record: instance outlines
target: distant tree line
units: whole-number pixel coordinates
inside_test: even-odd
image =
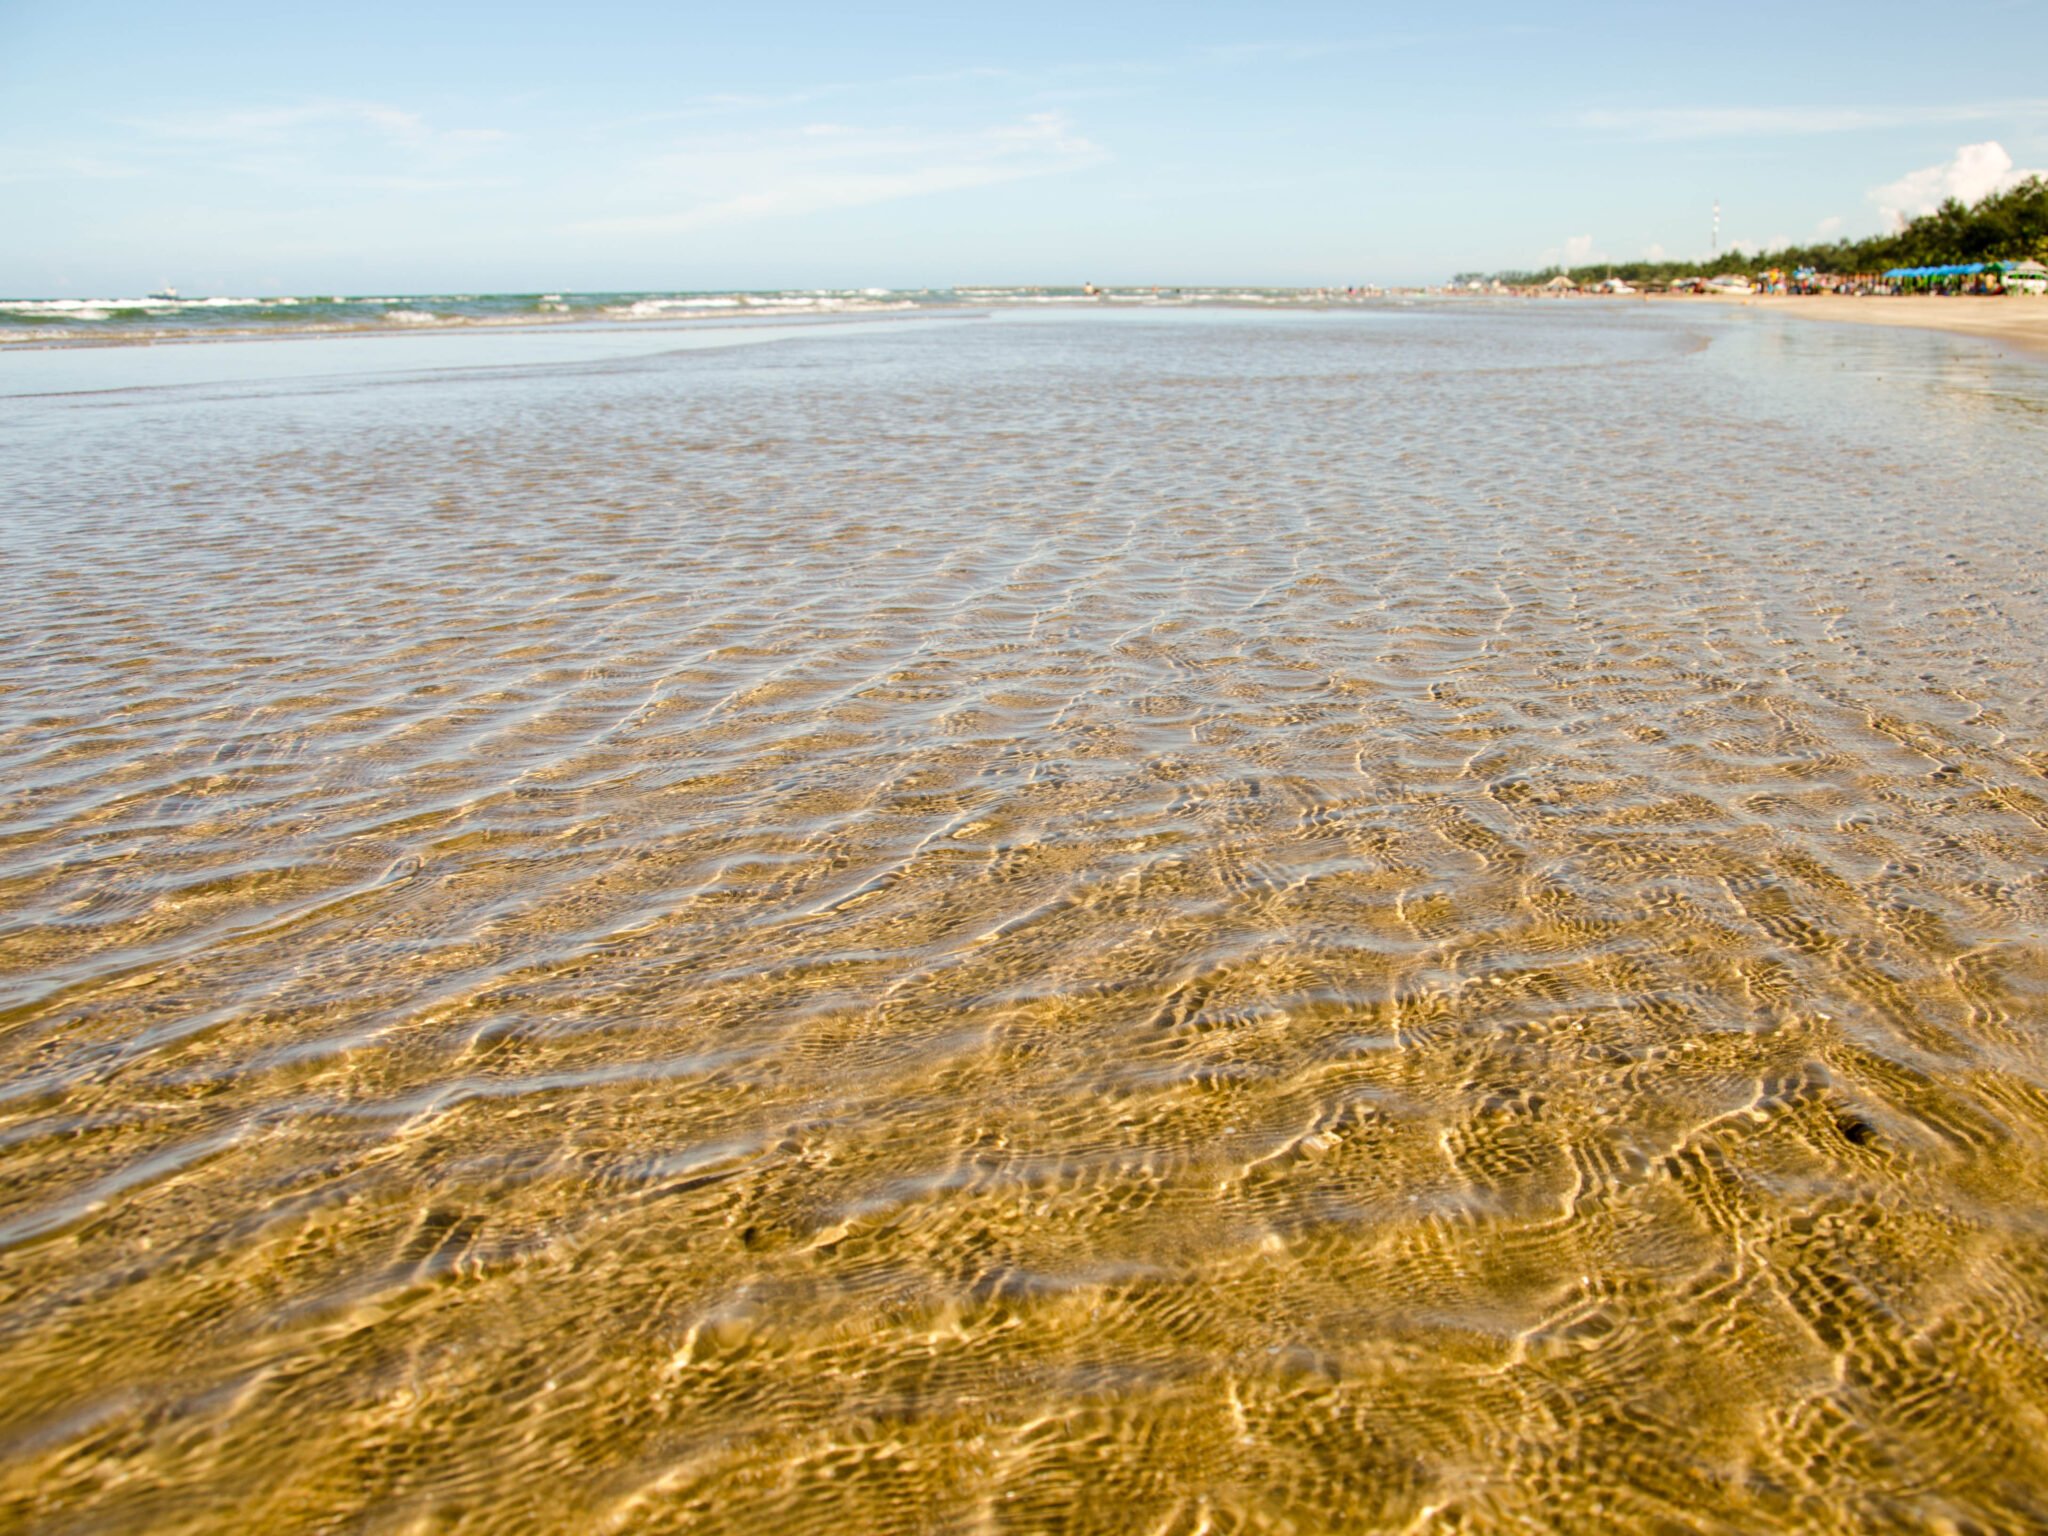
[[[2048,182],[2037,175],[1967,206],[1952,197],[1932,212],[1914,218],[1899,231],[1862,240],[1796,246],[1745,255],[1727,253],[1703,262],[1663,261],[1614,262],[1568,268],[1553,266],[1538,272],[1462,273],[1454,281],[1497,281],[1513,286],[1539,285],[1562,273],[1578,283],[1594,283],[1612,275],[1633,282],[1666,282],[1688,276],[1708,277],[1731,270],[1751,273],[1776,267],[1788,271],[1803,267],[1839,274],[1872,273],[1898,267],[2027,259],[2048,260]]]

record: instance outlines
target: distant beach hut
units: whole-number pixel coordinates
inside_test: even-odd
[[[2048,266],[2039,261],[2030,259],[1993,263],[1994,268],[1999,271],[2003,285],[2007,291],[2040,294],[2048,293]]]
[[[1543,285],[1543,291],[1551,293],[1578,292],[1578,287],[1568,275],[1561,273],[1551,279]]]
[[[1968,283],[1988,270],[1986,263],[1951,263],[1945,264],[1894,268],[1884,272],[1884,278],[1898,290],[1908,292],[1958,293],[1968,286],[1982,286]]]

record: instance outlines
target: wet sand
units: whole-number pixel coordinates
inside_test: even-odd
[[[38,1531],[934,1533],[2023,1531],[2048,1525],[2048,533],[2040,516],[2048,373],[1951,336],[1770,323],[1714,305],[1441,306],[1374,313],[1087,313],[704,334],[705,346],[539,333],[0,357],[0,556],[8,576],[0,707],[0,1530]]]
[[[1817,320],[1947,331],[1999,342],[2039,355],[2048,355],[2048,296],[2015,294],[1996,297],[1939,297],[1926,295],[1843,297],[1816,295],[1697,296],[1722,303]],[[1695,303],[1691,296],[1663,302]]]

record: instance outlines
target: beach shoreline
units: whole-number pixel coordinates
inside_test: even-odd
[[[2013,347],[2036,357],[2048,356],[2048,296],[2013,294],[1994,297],[1949,297],[1924,295],[1841,297],[1830,295],[1755,295],[1705,295],[1707,301],[1826,321],[1934,330],[1973,336]],[[1689,296],[1656,297],[1654,303],[1690,303],[1698,300]]]
[[[636,315],[601,309],[570,313],[438,314],[401,325],[356,318],[319,323],[58,334],[42,329],[12,334],[0,329],[0,353],[118,349],[207,343],[435,335],[534,330],[693,329],[706,325],[825,324],[886,318],[976,315],[1037,306],[979,296],[960,298],[934,295],[912,305],[884,304],[825,311],[774,306]],[[1933,330],[1985,339],[2036,359],[2048,358],[2048,295],[2009,294],[1995,297],[1786,295],[1782,294],[1650,294],[1635,297],[1660,306],[1706,302],[1752,308],[1833,322]],[[1068,302],[1075,308],[1272,311],[1403,307],[1438,294],[1385,291],[1355,298],[1338,298],[1322,290],[1270,290],[1258,301],[1237,292],[1165,297],[1136,291]],[[417,296],[412,302],[429,302],[439,296]],[[1453,303],[1466,295],[1442,294]]]

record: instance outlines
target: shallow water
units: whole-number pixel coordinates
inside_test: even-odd
[[[728,334],[743,344],[666,350],[652,330],[570,357],[507,334],[374,343],[342,374],[313,343],[0,356],[0,1365],[0,1527],[43,1530],[1496,1531],[2002,1530],[2048,1525],[2048,529],[2048,373],[1967,341],[1753,316],[1584,305],[1339,313],[1007,315]]]

